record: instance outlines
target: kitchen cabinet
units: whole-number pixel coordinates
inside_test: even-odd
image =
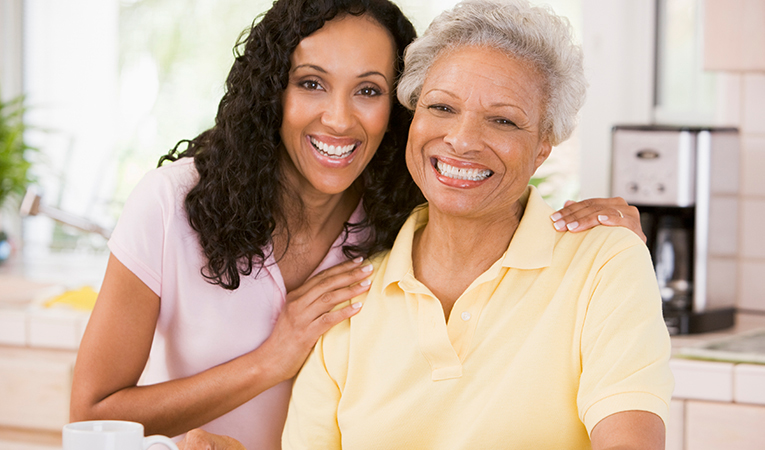
[[[0,450],[61,449],[61,429],[68,421],[72,374],[76,355],[76,350],[58,350],[23,347],[0,346],[0,417]]]
[[[89,315],[83,312],[47,310],[34,303],[60,291],[62,287],[29,281],[25,277],[0,273],[0,450],[61,450],[61,429],[69,420],[69,404],[73,372],[78,345]]]
[[[715,342],[735,336],[751,335],[765,327],[765,315],[755,314],[737,314],[736,325],[733,329],[700,335],[672,336],[674,358],[669,362],[675,378],[675,389],[670,409],[670,417],[667,432],[667,450],[718,450],[723,449],[744,450],[765,448],[765,365],[740,363],[733,361],[715,361],[677,358],[688,347],[702,347],[711,342]]]

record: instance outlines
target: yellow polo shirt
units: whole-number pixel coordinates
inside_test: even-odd
[[[391,251],[373,259],[376,271],[361,313],[329,330],[319,341],[295,382],[283,439],[284,449],[588,449],[590,431],[600,420],[613,413],[630,410],[651,411],[667,422],[673,380],[669,367],[670,339],[661,314],[661,302],[647,247],[630,230],[600,226],[583,233],[557,233],[548,218],[553,211],[530,186],[522,200],[526,205],[524,216],[505,254],[473,283],[455,303],[447,324],[440,302],[412,274],[411,251],[414,232],[428,222],[428,207],[415,211],[400,232]]]

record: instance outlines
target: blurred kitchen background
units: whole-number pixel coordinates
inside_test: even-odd
[[[87,303],[99,288],[108,255],[105,237],[50,219],[56,213],[108,230],[112,228],[132,187],[178,140],[191,138],[212,125],[237,37],[272,2],[265,0],[0,0],[0,96],[4,103],[23,95],[26,144],[33,189],[39,196],[41,215],[21,217],[21,192],[0,204],[0,230],[8,236],[0,242],[0,317],[0,450],[57,449],[60,427],[67,420],[70,373],[82,329],[87,320],[87,312],[45,310],[51,299],[68,293]],[[738,212],[727,219],[738,224],[736,282],[730,285],[740,317],[733,333],[765,328],[765,31],[765,0],[537,0],[569,18],[584,49],[589,91],[577,133],[554,152],[538,173],[543,192],[555,207],[570,199],[610,196],[611,128],[618,124],[736,127],[740,136]],[[697,361],[682,361],[675,366],[681,393],[673,403],[673,417],[667,449],[762,448],[765,436],[765,366],[719,362],[693,367]],[[456,0],[395,0],[421,33],[432,18]]]

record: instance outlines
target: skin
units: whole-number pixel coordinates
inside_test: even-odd
[[[72,390],[70,420],[75,421],[118,417],[143,423],[147,434],[178,435],[207,423],[296,374],[319,336],[326,330],[358,312],[358,304],[334,310],[336,306],[366,291],[371,268],[358,260],[346,262],[308,279],[341,231],[360,198],[350,189],[376,150],[388,125],[393,77],[394,43],[386,30],[367,17],[348,16],[327,22],[323,28],[301,41],[292,56],[289,84],[282,96],[285,117],[280,131],[285,148],[283,161],[289,194],[284,199],[288,213],[287,224],[279,224],[272,239],[287,292],[287,302],[270,337],[257,349],[194,376],[148,386],[136,386],[148,358],[159,314],[160,298],[118,260],[111,255],[99,296],[80,347]],[[598,223],[594,216],[609,211],[610,206],[599,207],[597,201],[586,210],[569,208],[562,220],[573,218],[580,222],[579,230]],[[320,155],[310,138],[335,146],[354,145],[351,157],[339,160]],[[290,246],[286,247],[286,227],[291,231]],[[302,211],[296,203],[294,195],[299,195]],[[197,442],[204,433],[195,431]],[[618,208],[628,208],[622,201]]]
[[[550,154],[551,145],[539,132],[543,93],[538,74],[528,65],[519,62],[494,49],[482,47],[465,47],[438,58],[428,73],[413,119],[406,154],[407,167],[430,204],[428,224],[416,234],[413,249],[414,273],[441,301],[447,321],[455,301],[473,281],[501,256],[517,228],[523,208],[518,201],[532,175]],[[608,416],[594,427],[591,438],[594,450],[640,449],[664,449],[664,424],[658,416],[644,411],[625,411]],[[243,450],[244,446],[229,437],[216,435],[200,430],[193,430],[179,446],[183,450]],[[458,179],[436,169],[436,161],[458,168],[492,175],[478,180]],[[569,217],[579,218],[583,208],[569,206]],[[618,199],[608,204],[623,209]]]
[[[462,47],[439,57],[429,71],[415,112],[407,149],[407,166],[429,202],[429,222],[415,237],[413,252],[415,276],[440,299],[447,319],[454,302],[477,276],[502,254],[515,231],[515,227],[507,227],[507,223],[519,223],[522,206],[517,202],[532,174],[550,153],[550,142],[539,133],[540,114],[543,109],[543,90],[535,69],[494,49],[485,47]],[[595,426],[591,435],[592,449],[663,449],[665,442],[664,424],[658,416],[644,411],[627,411],[609,415]],[[490,176],[474,181],[456,180],[436,169],[433,161],[445,161],[454,166],[490,170]]]
[[[523,209],[518,200],[536,169],[546,160],[551,150],[550,142],[541,139],[538,126],[542,112],[542,87],[535,71],[517,63],[511,64],[504,54],[481,47],[466,47],[449,53],[437,59],[429,71],[416,108],[410,132],[406,155],[408,170],[430,203],[430,220],[427,226],[415,235],[413,257],[416,278],[425,283],[441,301],[447,319],[455,301],[473,281],[502,255],[517,227]],[[478,181],[454,179],[436,169],[436,162],[464,169],[479,170],[490,175]],[[501,70],[510,70],[505,76]]]
[[[160,298],[112,255],[109,262],[98,300],[82,342],[75,370],[70,413],[72,421],[116,417],[143,423],[148,434],[178,435],[212,420],[248,401],[267,389],[295,375],[320,335],[332,326],[358,312],[358,304],[332,311],[334,307],[367,290],[371,266],[362,264],[361,259],[346,262],[308,279],[340,232],[359,200],[349,189],[377,148],[387,127],[393,71],[394,44],[386,30],[365,17],[348,16],[328,23],[321,29],[301,42],[293,55],[290,85],[284,93],[285,119],[281,131],[285,145],[287,182],[291,192],[299,194],[305,209],[305,215],[288,219],[292,240],[287,251],[283,233],[274,235],[274,248],[283,255],[279,265],[288,291],[286,305],[270,337],[258,348],[231,361],[190,377],[149,386],[136,386],[147,361],[160,307]],[[358,146],[352,161],[325,165],[305,136],[316,136],[325,141],[355,140]],[[369,95],[373,84],[380,95]],[[348,35],[361,36],[354,40],[343,39]],[[295,201],[287,194],[284,202]],[[315,80],[308,84],[302,82],[306,78]]]

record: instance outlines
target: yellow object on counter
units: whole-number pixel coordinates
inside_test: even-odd
[[[71,290],[53,298],[44,303],[44,307],[48,308],[61,305],[67,306],[75,310],[92,311],[95,304],[98,293],[90,286],[86,286],[76,290]]]

